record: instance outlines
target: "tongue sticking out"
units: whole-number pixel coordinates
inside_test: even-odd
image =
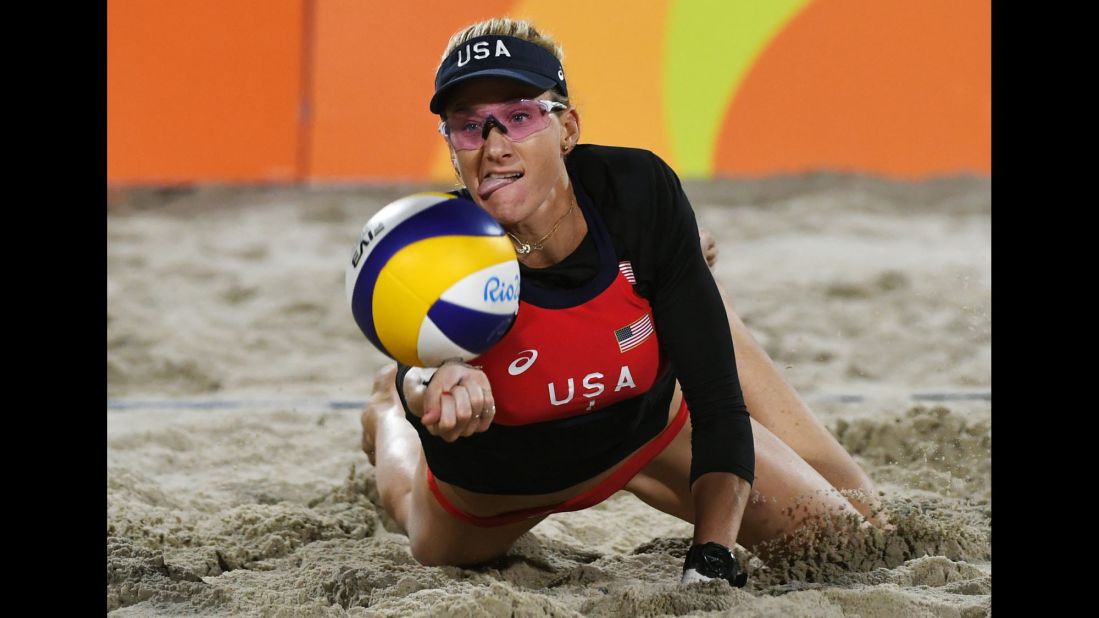
[[[518,180],[522,176],[515,176],[517,177],[501,178],[491,177],[482,182],[478,188],[478,193],[482,199],[486,199],[497,190]]]

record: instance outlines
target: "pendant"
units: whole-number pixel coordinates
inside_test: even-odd
[[[518,254],[525,255],[531,253],[532,248],[530,244],[526,243],[520,243],[520,246],[516,250]]]

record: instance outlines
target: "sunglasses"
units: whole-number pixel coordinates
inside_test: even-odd
[[[521,99],[502,103],[479,105],[468,109],[458,110],[448,114],[448,119],[440,123],[439,131],[456,150],[476,150],[482,146],[493,126],[499,128],[500,132],[513,142],[520,141],[549,126],[549,113],[569,109],[566,105],[558,102],[543,100]]]

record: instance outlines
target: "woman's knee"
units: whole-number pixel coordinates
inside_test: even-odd
[[[466,566],[461,559],[463,557],[449,550],[444,544],[410,536],[410,550],[414,559],[423,566]]]
[[[424,484],[416,487],[410,504],[412,508],[406,533],[409,539],[411,553],[418,562],[426,566],[452,566],[465,567],[493,560],[506,554],[517,539],[541,521],[544,517],[498,527],[477,527],[457,520],[441,508]]]
[[[753,419],[756,459],[756,477],[752,487],[751,497],[745,511],[741,529],[742,544],[748,546],[789,533],[810,521],[842,516],[861,517],[851,504],[815,470],[789,447],[766,428]]]
[[[414,559],[423,566],[446,566],[469,567],[496,559],[505,555],[513,543],[495,543],[488,539],[483,542],[472,542],[469,536],[461,540],[454,538],[445,540],[422,534],[409,534],[410,550]]]

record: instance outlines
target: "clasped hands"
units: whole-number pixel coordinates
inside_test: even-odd
[[[449,360],[442,364],[426,384],[423,393],[421,422],[429,432],[449,442],[487,430],[495,416],[495,405],[487,376],[478,368],[457,360]]]

